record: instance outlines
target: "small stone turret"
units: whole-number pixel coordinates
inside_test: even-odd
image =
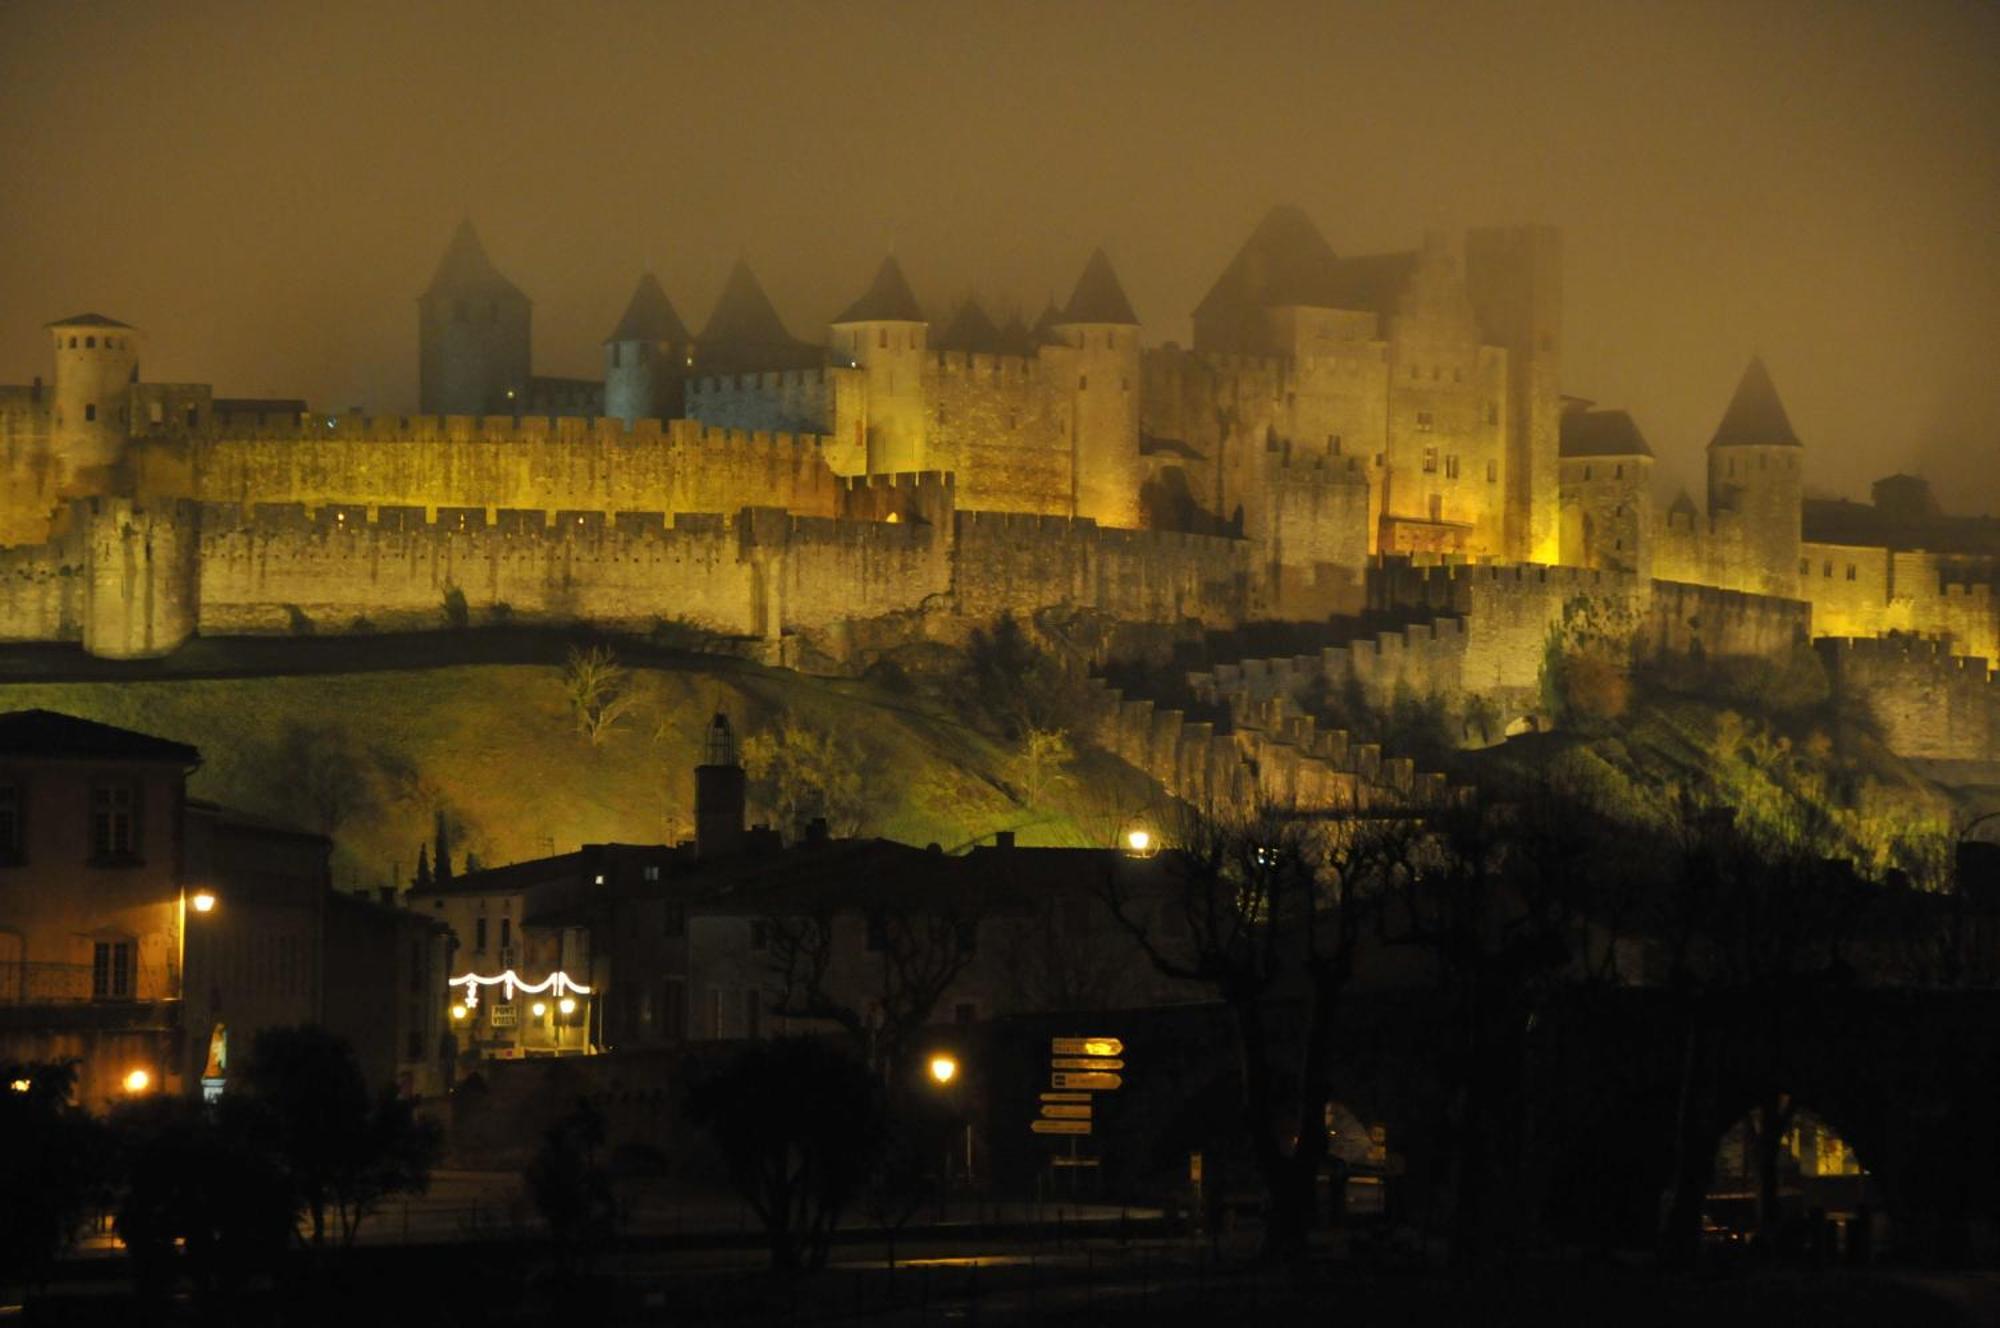
[[[1718,570],[1735,589],[1789,598],[1799,597],[1803,494],[1803,446],[1793,430],[1762,358],[1753,358],[1743,375],[1707,451],[1710,521],[1721,562]]]
[[[893,255],[884,259],[868,289],[832,322],[831,355],[864,371],[866,378],[864,431],[868,472],[877,474],[916,471],[926,469],[927,418],[924,370],[927,353],[928,322]]]
[[[1071,495],[1073,515],[1095,519],[1100,525],[1130,528],[1140,526],[1139,421],[1140,356],[1138,319],[1103,249],[1094,251],[1059,319],[1049,330],[1057,344],[1045,350],[1042,357],[1057,370],[1055,398],[1071,452]]]
[[[745,773],[738,759],[733,732],[725,713],[715,713],[707,730],[704,762],[695,769],[696,856],[706,859],[728,856],[740,850],[745,840],[746,787]]]
[[[137,331],[129,325],[93,312],[48,323],[55,350],[52,450],[63,488],[70,493],[100,492],[106,470],[118,462],[131,435],[132,385],[138,381]]]
[[[643,274],[616,329],[605,339],[605,413],[630,425],[638,420],[679,418],[682,414],[683,382],[694,366],[694,341],[653,273]]]

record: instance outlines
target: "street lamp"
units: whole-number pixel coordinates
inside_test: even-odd
[[[195,913],[206,914],[213,910],[217,902],[216,894],[206,890],[199,890],[190,896],[190,904]]]
[[[144,1068],[134,1068],[124,1077],[123,1086],[128,1094],[137,1095],[145,1093],[151,1085],[152,1079],[151,1074]]]
[[[927,1067],[932,1083],[942,1090],[949,1090],[959,1077],[960,1064],[955,1055],[941,1050],[929,1058]],[[963,1117],[964,1177],[967,1188],[971,1185],[973,1173],[973,1150],[971,1117],[965,1110],[962,1098],[954,1091],[955,1104]],[[947,1179],[950,1168],[950,1151],[947,1150]]]

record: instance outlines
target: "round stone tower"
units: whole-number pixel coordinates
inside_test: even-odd
[[[1094,251],[1068,302],[1049,332],[1056,345],[1043,351],[1044,363],[1061,363],[1054,386],[1056,401],[1062,403],[1072,456],[1072,512],[1104,526],[1134,528],[1140,525],[1139,428],[1140,356],[1138,320],[1104,251]],[[1051,354],[1066,347],[1068,354]]]
[[[1762,358],[1753,358],[1743,375],[1707,451],[1711,524],[1725,573],[1733,587],[1760,594],[1796,599],[1800,592],[1799,562],[1802,538],[1803,447],[1793,430]]]
[[[92,312],[47,324],[55,348],[52,449],[66,488],[80,492],[98,487],[104,471],[118,462],[131,433],[131,388],[138,378],[137,330],[127,324]]]
[[[927,431],[925,368],[928,355],[928,323],[893,255],[882,262],[870,287],[832,322],[831,351],[836,364],[843,360],[866,373],[865,428],[867,471],[877,474],[926,469]]]
[[[623,420],[628,426],[640,419],[672,419],[683,414],[683,381],[694,365],[693,339],[652,272],[643,274],[616,329],[605,339],[605,415]]]

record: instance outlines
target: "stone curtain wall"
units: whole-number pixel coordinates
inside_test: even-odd
[[[480,514],[455,513],[427,522],[416,509],[384,510],[373,520],[331,506],[309,515],[303,508],[264,505],[250,511],[217,505],[202,511],[200,630],[207,634],[282,633],[310,624],[314,630],[351,631],[359,618],[378,629],[442,627],[445,596],[454,588],[464,594],[474,623],[507,616],[526,621],[581,621],[641,632],[660,620],[683,619],[723,633],[776,639],[785,629],[819,631],[850,618],[910,609],[949,588],[948,533],[928,524],[853,522],[791,515],[775,509],[747,509],[732,521],[711,514],[618,513],[502,510],[489,525]]]
[[[0,641],[21,642],[77,641],[81,639],[85,596],[85,554],[80,540],[72,537],[47,544],[0,549]]]
[[[1946,643],[1919,640],[1827,638],[1815,643],[1840,694],[1863,702],[1890,748],[1901,755],[1922,758],[1985,761],[2000,760],[2000,680],[1989,670],[1987,659],[1953,655]]]
[[[314,424],[251,434],[135,443],[130,458],[138,493],[218,503],[289,503],[444,508],[694,512],[730,512],[749,505],[777,505],[805,515],[836,516],[839,487],[816,435],[748,432],[703,426],[696,421],[641,421],[628,429],[618,420],[417,416],[374,419],[312,417]]]
[[[963,511],[958,516],[954,606],[960,616],[983,622],[1003,612],[1026,613],[1040,607],[1063,605],[1093,610],[1127,621],[1173,623],[1192,620],[1214,627],[1232,626],[1247,617],[1250,574],[1247,546],[1240,540],[1178,533],[1104,529],[1089,520]]]

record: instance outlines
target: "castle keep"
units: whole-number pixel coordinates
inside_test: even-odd
[[[1544,226],[1479,230],[1398,253],[1339,257],[1302,211],[1279,207],[1257,226],[1193,312],[1193,345],[1141,346],[1139,321],[1107,254],[1091,255],[1064,305],[1001,326],[970,300],[935,322],[892,257],[815,343],[793,336],[747,266],[738,264],[698,334],[648,273],[604,342],[602,382],[534,375],[530,302],[462,224],[418,302],[422,414],[370,418],[309,413],[301,402],[218,399],[206,385],[146,382],[138,330],[96,313],[49,323],[53,379],[0,392],[0,640],[73,641],[107,657],[163,655],[195,633],[349,632],[440,625],[440,604],[461,596],[469,620],[582,621],[640,630],[670,619],[761,642],[767,658],[850,668],[898,641],[952,635],[1001,611],[1090,613],[1107,622],[1226,628],[1257,620],[1320,622],[1389,607],[1450,619],[1420,641],[1430,685],[1511,697],[1528,709],[1545,635],[1577,596],[1615,602],[1658,648],[1784,649],[1800,634],[1863,640],[1828,657],[1858,680],[1921,674],[1993,728],[1985,662],[2000,656],[1994,593],[2000,530],[1941,516],[1918,480],[1886,480],[1869,505],[1804,500],[1805,453],[1762,361],[1751,363],[1709,444],[1706,500],[1655,505],[1647,440],[1629,415],[1562,395],[1560,236]],[[1892,632],[1930,644],[1885,656],[1865,642]]]

